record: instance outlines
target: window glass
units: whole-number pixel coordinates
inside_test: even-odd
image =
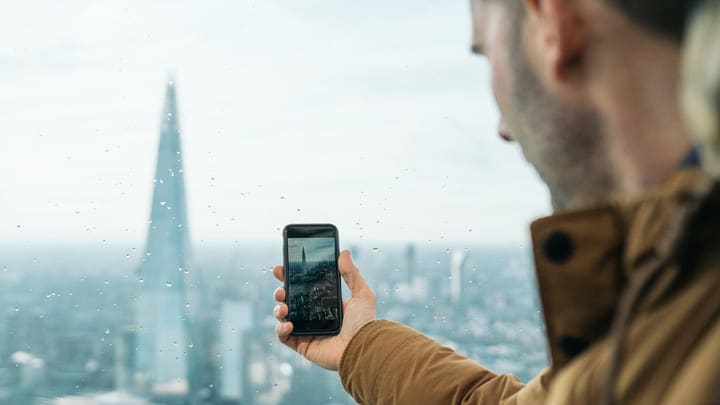
[[[281,262],[281,230],[287,223],[334,223],[339,229],[341,249],[349,249],[377,296],[379,316],[409,325],[498,372],[512,372],[525,381],[547,364],[528,242],[528,221],[548,212],[547,193],[515,147],[500,141],[496,129],[498,117],[490,91],[488,64],[469,53],[470,17],[465,2],[309,0],[170,2],[77,0],[61,2],[13,2],[0,15],[3,37],[14,39],[0,49],[0,130],[0,212],[4,213],[0,226],[0,403],[108,404],[181,403],[351,403],[336,374],[314,367],[275,340],[272,291],[278,284],[269,270]]]

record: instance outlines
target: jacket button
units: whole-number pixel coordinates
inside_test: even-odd
[[[550,234],[545,241],[543,245],[543,250],[546,257],[551,261],[557,264],[559,264],[570,258],[574,250],[574,245],[569,236],[565,232],[557,231]]]
[[[574,337],[568,336],[564,336],[560,338],[560,347],[563,352],[568,358],[572,358],[578,355],[584,351],[588,346],[588,342],[582,339]]]

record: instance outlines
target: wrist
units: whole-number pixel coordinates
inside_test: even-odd
[[[376,318],[372,318],[355,324],[352,329],[352,334],[350,338],[345,346],[336,366],[339,373],[341,372],[344,363],[348,353],[352,352],[351,348],[354,342],[358,340],[359,335],[361,335],[364,328],[367,326],[377,322],[378,321]]]

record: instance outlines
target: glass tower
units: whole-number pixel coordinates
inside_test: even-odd
[[[139,288],[136,311],[137,335],[135,382],[140,389],[152,395],[167,396],[185,395],[189,393],[189,371],[191,367],[188,352],[193,346],[190,324],[191,318],[188,288],[193,286],[189,281],[189,258],[190,252],[180,134],[177,111],[175,84],[171,81],[167,84],[165,104],[162,120],[150,220],[144,258],[139,268]]]

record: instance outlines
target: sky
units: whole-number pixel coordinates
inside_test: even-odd
[[[8,3],[0,18],[0,243],[39,243],[142,244],[146,238],[165,84],[172,77],[177,85],[191,240],[195,243],[227,243],[251,241],[280,241],[282,227],[288,223],[327,222],[338,225],[341,241],[361,242],[526,243],[531,219],[550,213],[548,193],[516,145],[505,143],[497,135],[498,113],[491,95],[489,64],[470,53],[470,21],[467,0],[326,1],[314,0],[236,0],[178,1],[42,0]]]

